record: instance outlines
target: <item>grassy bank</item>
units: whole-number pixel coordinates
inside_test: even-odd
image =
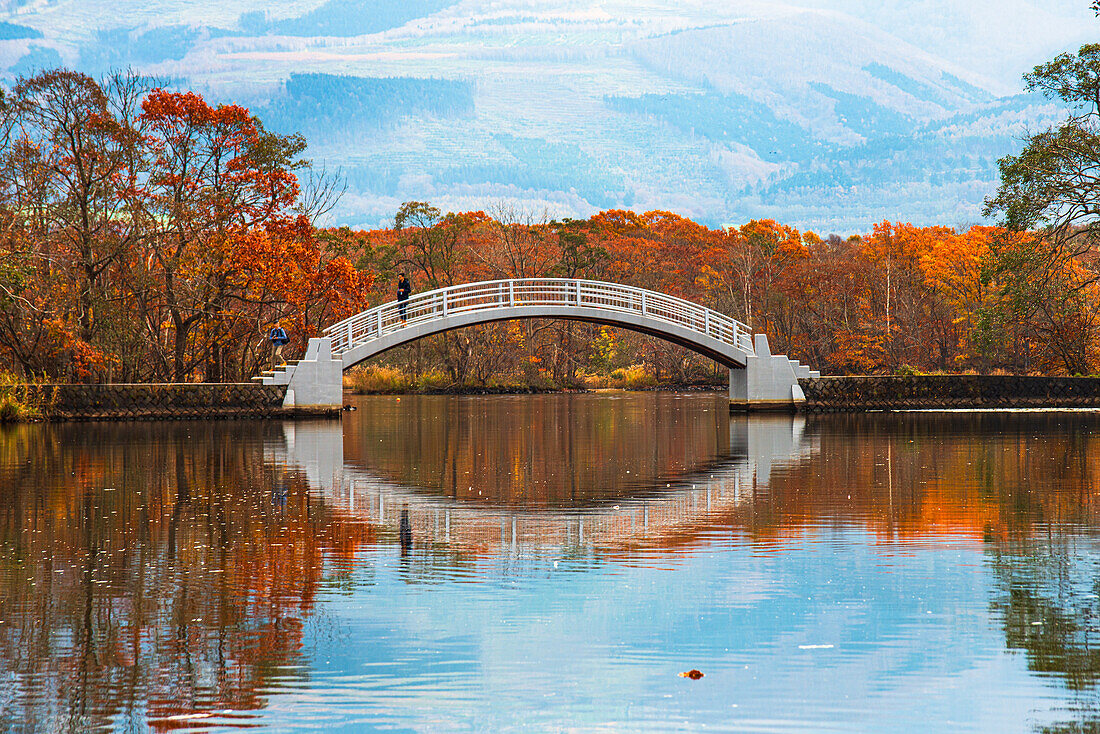
[[[0,423],[27,422],[41,420],[43,416],[43,396],[29,384],[10,373],[0,371]]]
[[[686,385],[681,382],[659,381],[640,364],[613,370],[607,374],[577,373],[574,381],[564,384],[557,383],[543,374],[489,379],[484,382],[456,383],[440,370],[425,372],[417,376],[394,367],[370,365],[350,372],[344,378],[344,387],[356,394],[460,393],[536,393],[581,390],[612,389],[640,390],[665,388],[702,387],[723,388],[724,384],[703,382]]]

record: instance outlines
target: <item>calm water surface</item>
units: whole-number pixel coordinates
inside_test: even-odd
[[[721,395],[607,394],[565,396],[360,398],[342,421],[81,424],[0,428],[0,730],[12,732],[218,730],[254,726],[279,731],[894,731],[1077,732],[1100,730],[1100,415],[1081,413],[898,414],[730,419]],[[706,675],[696,682],[677,675],[694,667]]]

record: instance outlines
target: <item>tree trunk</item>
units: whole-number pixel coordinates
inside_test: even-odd
[[[178,313],[173,313],[174,335],[173,362],[174,361],[173,367],[174,381],[179,382],[185,382],[185,367],[187,338],[189,329],[189,324],[179,317]]]

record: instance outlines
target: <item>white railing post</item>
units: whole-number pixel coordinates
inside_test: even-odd
[[[350,319],[347,325],[347,335],[346,333],[347,343],[346,350],[350,350],[353,345],[352,330],[352,323],[353,323]]]
[[[447,317],[448,311],[448,306],[447,291],[445,290],[441,292],[442,300],[442,315]]]
[[[704,309],[704,334],[708,337],[710,334],[710,309]]]
[[[646,294],[643,290],[641,293],[641,311],[643,315],[648,315],[647,306]]]
[[[514,280],[509,280],[508,282],[509,302],[509,306],[514,307],[515,303],[514,292]]]
[[[377,336],[380,337],[382,336],[382,311],[380,308],[376,315],[376,320]]]
[[[581,304],[581,284],[578,280],[576,283],[576,302],[579,307]]]

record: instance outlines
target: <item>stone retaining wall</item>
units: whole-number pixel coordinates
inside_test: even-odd
[[[798,380],[806,396],[805,410],[809,412],[852,411],[903,409],[1044,408],[1100,408],[1100,378],[961,375],[936,375],[932,376],[875,376],[806,378]]]
[[[39,409],[47,420],[176,419],[207,419],[241,417],[284,417],[338,414],[339,408],[322,410],[282,407],[286,386],[264,385],[248,383],[205,384],[176,383],[172,384],[80,384],[34,385],[7,387],[0,390],[15,391],[20,399]]]

